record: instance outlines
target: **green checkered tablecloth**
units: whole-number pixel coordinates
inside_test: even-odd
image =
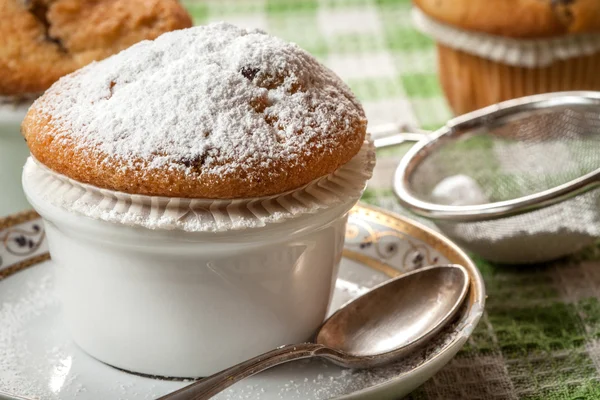
[[[489,298],[483,318],[467,345],[451,363],[408,398],[416,399],[600,399],[600,243],[568,259],[545,265],[515,267],[497,266],[474,257],[485,279]],[[222,20],[246,27],[260,28],[270,33],[297,43],[335,71],[347,82],[364,105],[371,126],[386,123],[397,123],[434,130],[451,117],[437,80],[434,41],[412,29],[410,15],[410,2],[406,0],[281,0],[198,1],[188,0],[185,4],[193,15],[196,24]],[[397,203],[390,188],[393,170],[406,147],[379,151],[376,172],[362,200],[406,215]]]

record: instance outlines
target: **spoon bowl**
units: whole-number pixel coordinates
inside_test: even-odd
[[[316,334],[314,342],[343,353],[346,357],[340,363],[335,359],[330,360],[345,367],[360,368],[371,367],[392,361],[414,350],[416,346],[422,344],[439,332],[456,313],[468,293],[469,277],[466,269],[458,265],[425,267],[381,284],[343,306],[326,320]]]
[[[227,369],[160,398],[159,400],[201,400],[210,398],[240,380],[277,365],[290,361],[315,357],[322,357],[340,366],[350,368],[368,368],[383,365],[397,360],[424,344],[447,324],[460,308],[468,292],[469,278],[467,270],[458,264],[427,267],[405,274],[379,285],[343,306],[326,320],[316,333],[312,342],[283,346]]]

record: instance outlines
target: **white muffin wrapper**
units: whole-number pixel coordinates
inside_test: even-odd
[[[518,39],[499,36],[465,30],[434,20],[417,8],[413,6],[412,15],[414,24],[421,31],[432,36],[435,40],[445,46],[490,60],[514,66],[534,68],[547,66],[557,61],[594,54],[600,51],[600,33],[579,34],[567,35],[552,38],[532,39]]]
[[[375,162],[375,149],[369,136],[358,153],[347,163],[331,174],[317,179],[302,187],[282,194],[257,198],[225,200],[197,199],[136,195],[99,188],[88,184],[84,184],[50,170],[30,156],[24,168],[24,178],[28,187],[36,191],[39,196],[53,205],[98,220],[153,229],[178,230],[193,232],[218,232],[262,227],[294,218],[315,213],[338,205],[356,202],[360,197],[373,170]]]

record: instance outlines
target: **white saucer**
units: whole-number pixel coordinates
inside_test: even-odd
[[[303,361],[281,366],[245,380],[220,395],[215,399],[261,399],[396,398],[411,392],[447,363],[465,343],[483,313],[485,291],[480,274],[467,256],[454,245],[436,233],[413,222],[372,207],[358,206],[352,210],[347,231],[346,248],[332,304],[332,310],[393,275],[433,263],[459,263],[469,270],[471,281],[470,294],[456,321],[424,348],[402,361],[388,367],[361,371],[346,370],[320,361]],[[40,219],[33,212],[0,220],[0,398],[15,399],[154,399],[189,383],[142,376],[113,368],[90,357],[72,343],[60,319],[60,305],[53,294],[52,261],[47,261],[46,246]]]

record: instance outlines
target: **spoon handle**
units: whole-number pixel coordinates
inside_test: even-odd
[[[284,346],[255,357],[203,379],[195,382],[183,388],[159,398],[158,400],[201,400],[208,399],[241,380],[277,365],[291,361],[318,356],[321,351],[328,350],[325,346],[312,343],[301,343],[303,344],[290,345]]]

